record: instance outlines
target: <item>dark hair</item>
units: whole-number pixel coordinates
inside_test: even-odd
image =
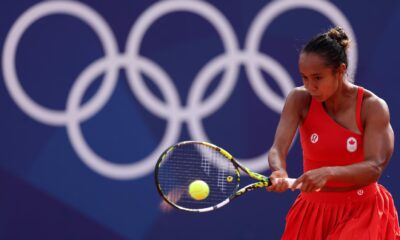
[[[301,53],[314,53],[319,55],[324,58],[327,66],[331,66],[335,71],[343,62],[348,68],[348,63],[347,50],[350,44],[350,40],[344,30],[340,27],[335,27],[328,30],[327,32],[319,34],[315,37],[303,47]]]

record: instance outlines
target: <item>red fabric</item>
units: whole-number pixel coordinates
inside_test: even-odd
[[[361,118],[361,110],[363,97],[364,89],[361,87],[359,87],[358,90],[357,102],[356,113],[356,121],[358,128],[359,129],[362,134],[363,132],[363,128]]]
[[[345,192],[325,192],[301,193],[288,213],[286,220],[286,227],[282,239],[287,240],[345,240],[349,239],[376,240],[400,240],[400,231],[397,212],[391,194],[382,186],[374,183],[361,189]],[[325,111],[322,104],[313,99],[306,119],[300,128],[300,132],[304,163],[304,171],[319,168],[325,166],[339,166],[353,164],[364,160],[363,134],[361,119],[361,111],[362,99],[364,90],[360,87],[358,91],[356,113],[356,122],[360,132],[353,132],[336,123]],[[341,187],[352,186],[348,183],[328,181],[327,186],[332,187]]]
[[[360,133],[353,132],[345,128],[337,123],[328,115],[323,107],[322,103],[317,101],[313,97],[308,114],[304,122],[300,128],[300,138],[303,151],[304,171],[306,171],[326,166],[340,166],[347,165],[363,161],[364,159],[363,139],[361,122],[360,117],[363,92],[364,92],[363,88],[359,88],[358,93],[358,98],[356,110],[356,122],[359,123]],[[328,187],[347,187],[351,185],[347,183],[330,181],[325,185]]]
[[[360,189],[347,192],[325,192],[301,193],[296,200],[289,212],[286,219],[287,224],[281,240],[352,240],[356,239],[369,240],[400,240],[400,233],[398,217],[391,194],[382,186],[374,183],[366,187]]]

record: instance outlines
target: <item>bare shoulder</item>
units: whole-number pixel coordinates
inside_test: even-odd
[[[364,121],[379,121],[388,122],[390,121],[390,117],[389,108],[385,100],[379,97],[369,90],[365,89],[364,96],[363,95],[362,113],[362,117]]]
[[[307,105],[309,104],[311,100],[311,96],[303,86],[302,86],[292,89],[287,98],[287,101],[290,101],[296,103],[300,105]]]
[[[297,87],[291,90],[291,91],[287,97],[285,106],[285,110],[295,113],[302,119],[306,119],[305,118],[308,112],[311,100],[311,96],[303,86],[299,87]]]

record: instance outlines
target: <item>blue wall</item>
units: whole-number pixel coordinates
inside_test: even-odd
[[[0,239],[217,239],[278,239],[283,230],[285,215],[298,193],[292,192],[280,194],[255,191],[215,212],[203,214],[192,214],[175,211],[165,213],[159,210],[160,199],[153,183],[153,167],[160,151],[179,140],[190,139],[207,140],[223,147],[252,169],[269,175],[265,155],[272,142],[281,107],[287,92],[301,83],[297,70],[297,58],[300,47],[315,34],[337,24],[342,25],[355,38],[351,54],[351,70],[356,82],[386,100],[391,110],[391,122],[398,140],[400,129],[400,105],[398,73],[400,50],[400,3],[394,0],[386,1],[243,1],[222,0],[205,2],[199,1],[67,1],[3,0],[0,4],[0,49],[1,53],[0,98]],[[398,209],[400,205],[400,178],[396,170],[400,168],[400,155],[397,143],[389,166],[379,181],[391,191]],[[297,136],[288,158],[288,170],[291,177],[300,176],[302,168],[302,158]]]

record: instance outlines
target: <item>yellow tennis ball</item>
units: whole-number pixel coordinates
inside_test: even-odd
[[[189,186],[189,194],[193,199],[198,200],[203,200],[207,198],[209,194],[209,187],[207,183],[201,180],[194,180]]]

